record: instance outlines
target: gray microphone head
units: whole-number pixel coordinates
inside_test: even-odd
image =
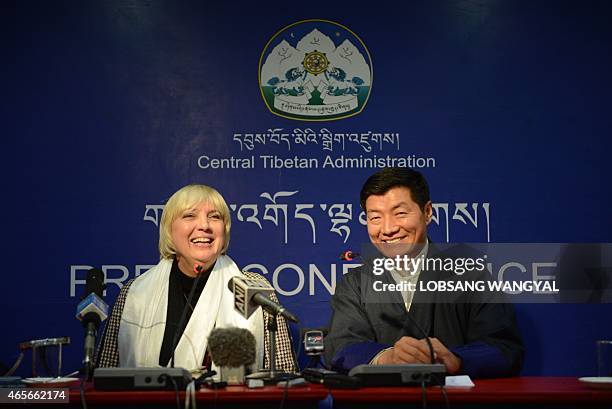
[[[210,334],[208,340],[208,345],[213,362],[220,367],[229,367],[234,368],[254,364],[256,356],[256,340],[252,333],[245,328],[216,328]]]

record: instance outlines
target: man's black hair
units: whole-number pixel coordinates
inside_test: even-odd
[[[393,188],[398,187],[404,187],[409,189],[413,201],[418,204],[421,209],[424,209],[425,205],[430,201],[430,197],[428,185],[423,175],[419,172],[409,168],[401,168],[395,167],[393,168],[385,168],[381,170],[369,177],[363,186],[360,193],[360,204],[363,210],[366,211],[366,201],[369,196],[376,195],[383,195]]]

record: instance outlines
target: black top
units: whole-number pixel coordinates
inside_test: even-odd
[[[165,330],[159,357],[159,364],[166,367],[172,357],[172,345],[183,310],[186,308],[186,317],[184,325],[179,329],[179,340],[186,327],[198,301],[203,289],[206,284],[214,265],[202,273],[204,275],[195,290],[191,305],[187,306],[187,300],[190,292],[196,280],[196,277],[191,277],[182,273],[178,265],[178,261],[175,259],[172,266],[169,280],[168,297],[167,314]]]

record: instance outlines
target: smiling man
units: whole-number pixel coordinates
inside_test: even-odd
[[[435,246],[428,241],[427,228],[432,216],[432,205],[426,180],[418,171],[402,168],[386,168],[373,175],[365,182],[360,195],[361,206],[366,214],[368,236],[376,250],[374,257],[364,257],[363,265],[350,271],[338,284],[332,300],[333,312],[329,334],[326,338],[326,363],[333,369],[344,372],[359,364],[398,364],[431,363],[432,359],[425,336],[430,339],[434,352],[434,361],[445,364],[448,374],[467,374],[473,377],[494,377],[515,375],[522,368],[523,346],[511,305],[499,302],[491,303],[479,294],[428,294],[412,291],[420,281],[453,279],[454,272],[423,270],[423,264],[409,263],[379,273],[374,268],[376,259],[409,258],[413,260],[441,257]],[[384,283],[383,288],[400,288],[400,291],[379,291],[375,283]],[[486,270],[475,273],[477,279],[486,279]]]

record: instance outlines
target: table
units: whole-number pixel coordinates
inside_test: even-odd
[[[285,399],[284,408],[317,408],[319,402],[327,397],[328,389],[320,385],[312,385],[304,387],[287,389],[285,397],[285,389],[274,386],[266,386],[262,388],[250,389],[244,386],[230,386],[216,390],[204,388],[196,392],[196,398],[198,407],[210,408],[214,407],[221,408],[279,408],[283,399]],[[176,393],[172,391],[100,391],[88,389],[85,395],[88,408],[100,408],[161,407],[176,408]],[[80,391],[72,389],[70,393],[70,405],[81,406]],[[184,408],[185,400],[185,391],[179,392],[181,408]]]
[[[475,387],[471,388],[448,387],[446,390],[451,408],[482,408],[487,407],[504,408],[576,408],[588,407],[592,409],[597,408],[612,408],[612,390],[597,390],[589,388],[573,377],[516,377],[509,378],[474,380]],[[392,407],[394,403],[403,408],[411,406],[421,407],[421,389],[416,387],[373,387],[354,390],[332,390],[335,408],[388,407]],[[439,387],[427,387],[427,407],[446,407],[443,396]]]
[[[327,399],[320,407],[330,407],[332,402],[327,396],[331,394],[334,409],[347,408],[351,409],[385,407],[418,408],[422,406],[420,387],[372,387],[357,389],[329,389],[321,385],[312,385],[288,389],[285,399],[285,389],[272,386],[256,389],[249,389],[243,386],[230,386],[220,390],[203,389],[197,392],[196,397],[199,408],[279,408],[284,398],[284,408],[316,408],[323,400]],[[604,390],[591,389],[572,377],[517,377],[473,381],[477,385],[472,388],[462,388],[450,387],[446,388],[451,409],[464,408],[518,408],[522,409],[539,408],[571,408],[608,409],[612,408],[612,389]],[[176,408],[175,391],[96,391],[89,384],[86,389],[86,400],[88,408],[127,408],[160,407]],[[439,387],[427,387],[427,408],[446,408],[445,402]],[[55,407],[67,409],[81,406],[80,392],[78,388],[74,388],[69,391],[70,403],[54,405],[47,403],[39,407],[50,408]],[[186,392],[179,392],[182,409],[184,406]],[[22,405],[13,405],[13,407],[25,407]]]
[[[230,386],[216,390],[204,388],[196,392],[196,399],[198,408],[247,408],[251,409],[264,408],[278,408],[282,405],[286,408],[317,408],[320,402],[328,397],[329,390],[321,385],[310,385],[302,387],[286,389],[274,386],[266,386],[262,388],[250,389],[244,386]],[[176,391],[146,390],[118,391],[104,391],[94,390],[93,385],[89,384],[85,386],[85,401],[88,408],[177,408]],[[68,390],[69,402],[52,402],[48,400],[44,402],[26,403],[15,401],[11,403],[0,403],[0,407],[7,408],[41,407],[45,409],[56,408],[66,409],[83,407],[80,390],[77,384]],[[180,409],[184,408],[186,395],[183,390],[178,393],[180,400]],[[24,392],[42,390],[30,388],[21,388]]]

